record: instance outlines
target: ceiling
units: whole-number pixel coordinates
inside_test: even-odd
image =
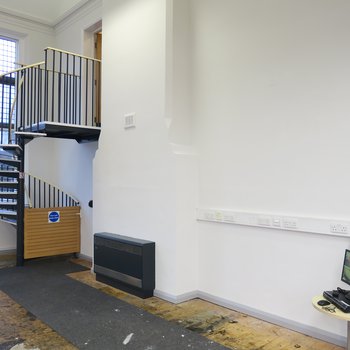
[[[45,24],[53,26],[58,23],[68,15],[84,4],[90,0],[87,0],[15,0],[0,0],[0,11],[32,20]]]

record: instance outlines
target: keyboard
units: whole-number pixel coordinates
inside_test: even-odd
[[[334,296],[333,293],[333,291],[324,291],[323,294],[324,298],[326,299],[333,304],[343,312],[346,313],[350,313],[350,300],[347,299],[343,293],[338,293],[338,296]]]

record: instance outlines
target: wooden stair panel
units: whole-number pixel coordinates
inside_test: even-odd
[[[49,256],[61,254],[76,253],[80,252],[80,207],[76,206],[73,207],[39,208],[41,209],[30,208],[32,209],[26,208],[24,220],[25,226],[24,253],[24,258],[26,259],[45,256]],[[48,217],[50,211],[60,211],[60,221],[56,223],[49,223]]]

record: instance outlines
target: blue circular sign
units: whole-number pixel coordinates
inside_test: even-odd
[[[57,211],[52,211],[48,213],[48,219],[50,223],[54,223],[59,222],[60,217],[60,213]]]

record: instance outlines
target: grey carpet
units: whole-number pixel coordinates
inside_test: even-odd
[[[227,348],[209,340],[202,336],[187,330],[173,323],[169,322],[73,279],[69,278],[66,274],[86,270],[82,267],[72,263],[65,259],[41,259],[27,262],[24,267],[16,267],[0,269],[0,289],[28,311],[34,315],[80,349],[109,350],[117,350],[121,349],[130,350],[223,350]],[[124,345],[125,339],[131,335],[130,340]]]

